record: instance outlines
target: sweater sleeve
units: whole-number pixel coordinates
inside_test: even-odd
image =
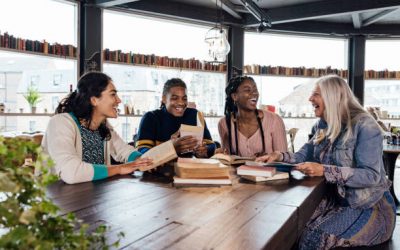
[[[55,163],[54,169],[57,175],[65,182],[69,184],[72,184],[90,181],[107,177],[108,173],[106,165],[93,165],[82,161],[82,160],[75,143],[78,137],[79,130],[74,121],[63,114],[61,115],[56,115],[50,119],[42,144],[44,151],[48,153]]]
[[[154,114],[151,112],[147,112],[142,118],[139,126],[138,133],[138,138],[135,146],[138,150],[142,154],[150,149],[156,145],[156,120]]]
[[[221,142],[221,147],[224,151],[225,150],[230,153],[229,141],[228,136],[228,129],[226,125],[226,120],[224,116],[223,118],[221,118],[218,124],[219,136],[220,134]]]
[[[110,152],[114,159],[119,162],[130,162],[135,160],[142,155],[141,153],[136,150],[133,146],[131,146],[124,141],[122,139],[118,134],[118,133],[111,128],[110,129],[111,134],[110,145]]]

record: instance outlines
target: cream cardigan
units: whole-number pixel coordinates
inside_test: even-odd
[[[71,184],[90,181],[107,177],[106,164],[110,165],[110,155],[118,162],[124,162],[131,161],[141,155],[135,149],[124,142],[114,130],[110,126],[111,138],[109,141],[105,141],[104,151],[105,161],[106,165],[93,164],[87,163],[82,161],[82,141],[80,129],[70,114],[66,113],[62,113],[53,116],[50,120],[45,134],[42,141],[42,145],[44,152],[49,154],[54,161],[56,165],[52,168],[52,172],[58,175],[66,183]],[[95,177],[95,172],[100,172],[100,176]]]

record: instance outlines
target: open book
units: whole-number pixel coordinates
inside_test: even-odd
[[[228,155],[220,153],[218,153],[211,157],[213,159],[217,159],[222,163],[228,165],[243,164],[247,161],[254,161],[255,159],[255,157],[243,157],[235,155]]]
[[[247,161],[246,160],[245,165],[254,166],[274,167],[275,167],[277,171],[282,172],[289,172],[297,165],[288,163],[280,162],[269,162],[271,163],[259,162],[251,161]]]
[[[200,126],[195,126],[183,124],[181,124],[180,129],[180,136],[182,137],[187,136],[191,136],[195,137],[198,141],[198,142],[199,147],[202,143],[203,138],[204,128]]]
[[[141,167],[138,169],[141,171],[146,171],[152,169],[170,161],[177,158],[178,157],[177,155],[174,147],[172,141],[168,140],[170,141],[165,142],[150,149],[141,156],[142,157],[148,157],[152,159],[153,160],[153,164],[149,166]]]

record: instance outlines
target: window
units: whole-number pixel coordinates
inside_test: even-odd
[[[36,131],[36,121],[29,121],[29,131],[32,132]]]
[[[0,92],[0,101],[3,97],[6,107],[6,111],[12,113],[29,112],[30,108],[23,95],[29,87],[33,87],[39,91],[41,100],[37,107],[38,113],[54,110],[56,103],[68,94],[70,83],[77,83],[77,59],[48,56],[41,53],[26,53],[22,51],[2,50],[0,47],[0,68],[4,76],[4,86],[5,90]],[[23,39],[45,41],[52,44],[56,43],[60,44],[77,46],[77,22],[78,4],[71,1],[55,0],[38,0],[34,1],[18,0],[5,0],[1,2],[0,15],[0,30],[3,35],[6,31],[9,35]],[[45,130],[49,117],[41,115],[33,118],[32,116],[18,116],[0,117],[0,127],[4,131],[16,130],[20,131]],[[28,22],[21,22],[21,16],[23,16]]]
[[[52,99],[52,110],[55,111],[59,104],[59,97],[57,96],[53,96]]]
[[[226,73],[179,69],[175,68],[117,64],[104,62],[103,71],[112,77],[122,99],[121,107],[128,98],[135,110],[135,115],[141,115],[150,110],[159,108],[164,84],[168,79],[175,77],[181,78],[187,84],[189,101],[196,103],[198,109],[206,114],[223,115],[225,95]],[[208,49],[204,39],[206,33],[210,27],[192,25],[123,13],[119,13],[114,11],[104,10],[104,26],[103,39],[104,49],[117,50],[136,53],[186,59],[193,58],[204,60],[208,60]],[[135,32],[129,32],[119,29],[115,29],[116,25],[122,24],[131,27],[135,27]],[[134,131],[141,117],[130,118],[131,124],[130,131]],[[217,126],[208,127],[213,135],[218,135]],[[118,119],[123,120],[124,116]]]
[[[53,76],[53,85],[55,86],[59,86],[61,83],[62,79],[62,75],[60,74],[56,74],[54,75]]]
[[[364,106],[379,107],[381,114],[380,114],[383,119],[388,118],[400,118],[400,79],[381,77],[383,78],[365,79],[364,96]],[[370,70],[379,71],[400,71],[398,60],[400,56],[400,40],[367,40],[366,43],[365,67],[366,71]]]
[[[132,135],[130,129],[130,123],[123,123],[122,126],[122,138],[126,141],[128,142],[131,141],[132,137],[131,139]]]
[[[272,34],[259,34],[251,32],[245,32],[244,65],[250,65],[255,64],[269,66],[297,67],[314,68],[320,68],[324,69],[329,66],[334,69],[338,69],[343,70],[347,69],[347,40],[340,38],[306,37],[294,35]],[[256,75],[251,75],[257,83],[260,95],[259,100],[259,105],[273,105],[280,116],[284,118],[286,129],[295,127],[300,129],[296,136],[295,149],[298,149],[307,139],[312,126],[315,121],[312,107],[308,100],[310,94],[313,88],[316,78],[312,77],[296,76]]]
[[[32,75],[30,78],[30,86],[33,87],[38,87],[39,83],[40,77],[39,75]]]

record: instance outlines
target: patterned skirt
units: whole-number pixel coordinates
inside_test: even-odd
[[[339,247],[371,246],[385,242],[391,238],[396,222],[396,208],[393,198],[387,190],[380,200],[373,207],[366,209],[354,209],[347,206],[341,206],[332,200],[326,198],[322,200],[309,222],[307,224],[299,240],[299,249],[309,250],[314,249],[329,249]]]

